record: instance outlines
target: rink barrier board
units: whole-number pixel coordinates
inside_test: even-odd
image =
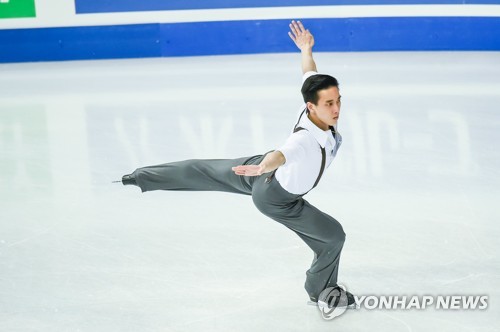
[[[128,25],[17,29],[0,30],[0,62],[19,62],[154,57],[270,53],[297,52],[296,47],[287,35],[289,20],[273,20],[224,21],[210,22],[132,24]],[[500,51],[500,17],[378,17],[376,18],[335,18],[307,19],[303,21],[314,34],[316,42],[314,50],[318,52],[416,51]]]
[[[77,14],[92,13],[105,13],[135,11],[187,10],[200,9],[233,8],[279,7],[300,6],[325,6],[348,5],[421,5],[428,4],[432,5],[439,4],[459,5],[472,4],[500,4],[500,0],[333,0],[288,0],[285,2],[282,0],[207,0],[199,1],[171,0],[167,1],[163,0],[108,0],[104,1],[86,0],[75,0],[75,6]]]

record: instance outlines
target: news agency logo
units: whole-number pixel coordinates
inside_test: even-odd
[[[339,284],[338,287],[331,287],[327,288],[321,292],[318,301],[318,307],[321,313],[322,317],[326,320],[330,320],[343,314],[346,310],[348,306],[348,298],[345,286]]]
[[[387,309],[410,310],[414,309],[421,310],[425,309],[429,307],[433,307],[437,310],[485,310],[488,306],[488,295],[440,295],[434,296],[430,295],[416,296],[361,296],[356,298],[360,306],[368,310],[379,309]]]
[[[424,310],[428,308],[433,308],[436,310],[487,310],[489,303],[489,299],[487,295],[428,295],[418,296],[384,295],[354,296],[355,304],[349,305],[346,287],[339,285],[341,287],[327,288],[321,293],[317,304],[322,316],[326,320],[330,320],[339,316],[346,312],[347,309],[356,309],[363,308],[367,310]]]

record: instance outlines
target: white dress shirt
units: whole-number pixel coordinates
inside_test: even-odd
[[[284,154],[286,160],[284,164],[277,169],[275,175],[276,179],[284,189],[293,194],[301,195],[306,193],[311,190],[319,174],[322,163],[322,155],[320,146],[325,148],[326,157],[325,170],[330,165],[334,158],[341,143],[342,139],[339,133],[336,134],[337,140],[334,137],[330,129],[325,131],[315,125],[309,118],[305,111],[306,105],[304,104],[300,109],[296,119],[302,114],[297,126],[307,129],[298,131],[294,133],[292,127],[292,133],[283,145],[278,150]],[[303,81],[317,72],[306,72],[303,77]]]

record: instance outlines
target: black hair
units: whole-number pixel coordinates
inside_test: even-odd
[[[329,75],[321,74],[316,74],[307,78],[304,82],[302,86],[301,91],[305,103],[310,102],[316,106],[319,98],[317,91],[321,90],[326,89],[330,87],[338,87],[339,85],[337,79]]]

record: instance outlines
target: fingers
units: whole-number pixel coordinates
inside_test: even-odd
[[[232,169],[235,173],[237,175],[248,175],[248,174],[250,170],[247,166],[239,165],[241,166],[232,167]]]
[[[237,167],[232,167],[232,169],[235,173],[237,175],[244,175],[245,173],[245,169],[240,166],[235,166]]]
[[[297,21],[297,23],[300,33],[306,33],[306,30],[303,25],[301,21]]]
[[[297,21],[292,20],[292,21],[289,25],[292,32],[295,38],[296,39],[299,35],[307,33],[306,32],[306,30],[303,25],[301,21]]]
[[[290,32],[289,33],[290,37],[294,40],[297,38],[299,33],[297,23],[296,25],[295,21],[291,21],[293,22],[289,24],[290,29],[293,34],[293,38]]]
[[[260,175],[257,169],[259,167],[256,165],[238,165],[240,166],[232,167],[232,169],[236,175],[253,176]]]

